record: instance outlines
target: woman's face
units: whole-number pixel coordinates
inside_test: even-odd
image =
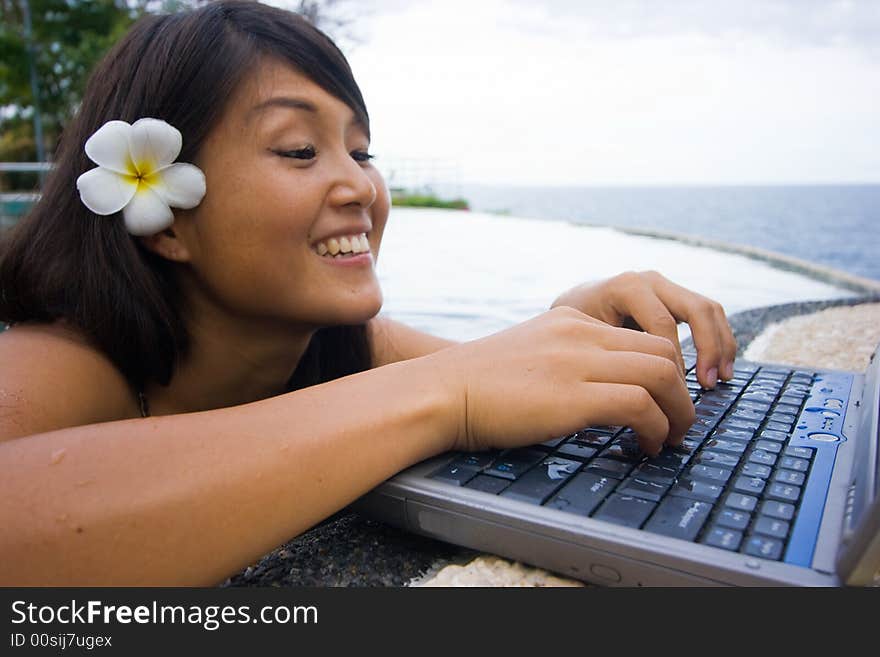
[[[196,209],[178,214],[173,229],[188,253],[189,270],[196,289],[222,311],[234,316],[315,327],[362,323],[377,314],[383,301],[374,266],[390,205],[387,187],[368,157],[369,136],[350,107],[289,66],[269,59],[234,95],[220,121],[207,138],[196,162],[206,174],[207,194]],[[338,249],[350,252],[337,257],[331,255]]]

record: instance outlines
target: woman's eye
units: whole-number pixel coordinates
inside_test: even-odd
[[[295,159],[301,159],[306,160],[313,159],[316,155],[316,149],[312,146],[308,146],[300,149],[288,150],[281,150],[275,151],[279,156]]]
[[[350,152],[353,159],[359,162],[367,162],[374,158],[375,156],[364,150],[358,150]]]

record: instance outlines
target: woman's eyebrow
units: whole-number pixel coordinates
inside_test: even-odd
[[[246,116],[246,121],[250,121],[254,115],[273,107],[278,107],[302,110],[315,114],[321,113],[318,106],[309,100],[295,97],[280,96],[278,97],[273,97],[261,102],[249,110]],[[353,112],[348,124],[360,128],[369,136],[369,130],[367,124],[357,114]]]
[[[314,113],[318,112],[317,106],[313,103],[305,99],[293,97],[272,97],[254,106],[248,113],[248,120],[254,115],[271,107],[279,107],[302,110]]]

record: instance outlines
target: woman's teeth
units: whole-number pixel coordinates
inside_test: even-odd
[[[365,233],[353,235],[337,238],[332,238],[318,243],[315,248],[319,255],[330,257],[342,257],[370,251],[370,246]]]

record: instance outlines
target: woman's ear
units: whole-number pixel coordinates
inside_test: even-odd
[[[169,260],[176,262],[188,262],[190,259],[190,252],[181,236],[175,230],[173,225],[156,234],[139,238],[142,245],[150,251]]]

